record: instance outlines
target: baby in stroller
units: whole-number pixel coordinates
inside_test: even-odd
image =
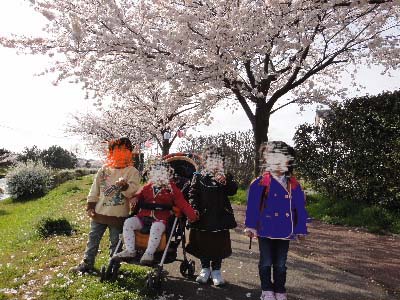
[[[153,165],[149,172],[149,183],[144,186],[130,201],[132,206],[138,206],[138,213],[124,222],[123,231],[125,250],[118,253],[113,257],[125,259],[136,257],[135,240],[135,230],[141,230],[146,223],[151,223],[150,234],[147,247],[139,262],[144,265],[151,265],[154,259],[154,255],[160,243],[162,235],[165,232],[168,220],[171,215],[171,210],[173,206],[178,207],[188,219],[190,223],[197,220],[198,216],[194,209],[186,201],[182,192],[177,186],[172,179],[172,170],[168,165],[160,162]]]

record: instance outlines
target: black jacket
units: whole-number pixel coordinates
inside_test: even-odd
[[[222,185],[214,180],[210,175],[203,175],[199,173],[195,173],[191,183],[189,194],[189,201],[193,208],[199,211],[200,215],[200,219],[196,222],[190,224],[190,228],[195,229],[209,231],[216,231],[236,228],[237,224],[235,220],[232,208],[228,197],[236,194],[238,188],[237,184],[233,179],[232,175],[226,173],[226,185]]]

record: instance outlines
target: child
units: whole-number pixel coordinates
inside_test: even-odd
[[[258,237],[260,255],[259,270],[262,291],[261,300],[287,300],[285,285],[286,281],[286,263],[289,246],[289,241],[299,235],[307,235],[306,223],[308,215],[305,209],[305,197],[300,185],[293,176],[294,150],[284,142],[270,142],[261,146],[260,151],[262,174],[251,183],[249,190],[245,224],[246,226],[245,232],[250,238]],[[271,265],[273,269],[273,282],[271,278]]]
[[[83,260],[78,266],[71,269],[74,272],[92,272],[100,242],[107,228],[109,229],[110,239],[110,255],[113,253],[119,239],[119,235],[122,231],[122,225],[129,213],[129,204],[127,199],[132,197],[138,191],[140,178],[138,170],[133,167],[132,156],[132,144],[128,138],[122,138],[109,142],[107,163],[99,169],[93,182],[91,189],[87,198],[87,207],[86,211],[91,219],[91,227],[87,244]]]
[[[144,186],[135,196],[130,203],[133,205],[139,204],[140,209],[137,215],[127,219],[124,224],[123,229],[123,235],[126,249],[117,254],[116,257],[123,258],[130,258],[136,256],[135,243],[135,230],[142,229],[144,220],[150,218],[152,222],[148,244],[146,250],[141,258],[140,263],[144,265],[151,265],[153,261],[155,252],[160,243],[162,234],[166,229],[167,221],[171,214],[171,209],[161,210],[154,210],[146,208],[146,204],[158,204],[165,207],[174,205],[181,209],[185,215],[189,218],[189,222],[197,220],[197,214],[185,199],[181,191],[171,179],[171,172],[167,166],[160,163],[153,165],[149,173],[149,183]]]
[[[189,242],[186,248],[187,252],[200,259],[202,267],[199,276],[195,279],[199,283],[206,284],[211,276],[214,286],[219,286],[225,283],[220,271],[221,269],[222,259],[229,257],[232,253],[229,229],[233,229],[237,226],[228,196],[234,195],[238,189],[237,185],[230,174],[224,174],[224,158],[220,148],[209,146],[205,151],[203,155],[204,163],[204,170],[200,173],[195,173],[189,193],[189,201],[195,210],[199,211],[199,220],[190,226]]]

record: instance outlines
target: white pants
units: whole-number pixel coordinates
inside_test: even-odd
[[[126,250],[130,252],[135,252],[135,234],[134,230],[139,230],[143,227],[142,223],[138,217],[134,216],[125,220],[123,228],[123,236]],[[151,226],[149,239],[146,251],[146,253],[151,255],[154,254],[161,241],[161,237],[166,228],[165,224],[159,221],[154,221]]]

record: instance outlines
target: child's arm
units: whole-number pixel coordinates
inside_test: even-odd
[[[200,205],[199,201],[200,195],[200,185],[199,187],[200,181],[199,183],[200,177],[199,179],[200,175],[199,174],[195,174],[192,179],[189,191],[189,202],[193,209],[200,211]]]
[[[99,199],[100,193],[100,177],[102,172],[103,172],[102,168],[100,168],[94,178],[91,188],[87,197],[87,203],[86,210],[87,214],[91,217],[93,217],[95,213],[95,207]]]
[[[180,189],[173,183],[171,183],[171,186],[174,197],[174,202],[176,206],[182,210],[184,214],[188,217],[189,221],[192,222],[197,221],[198,217],[195,211],[189,203],[184,199],[184,196]]]
[[[138,170],[135,168],[131,168],[130,172],[128,173],[127,180],[127,184],[121,191],[121,192],[126,198],[130,198],[133,197],[138,190],[140,186],[140,178]]]
[[[248,192],[247,198],[247,202],[246,215],[245,224],[247,228],[256,229],[259,221],[260,215],[260,202],[262,198],[264,189],[265,187],[261,185],[259,185],[260,178],[255,179],[250,185]]]
[[[232,196],[236,194],[238,187],[237,183],[234,180],[232,174],[228,173],[226,175],[226,183],[224,187],[225,191],[225,192],[228,196]]]

